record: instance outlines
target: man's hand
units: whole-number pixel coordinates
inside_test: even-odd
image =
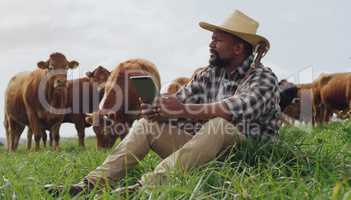
[[[221,117],[229,121],[232,119],[232,115],[229,111],[224,102],[219,102],[203,104],[184,104],[179,101],[178,100],[175,95],[167,94],[162,94],[161,96],[157,97],[152,105],[148,104],[141,103],[141,109],[142,109],[141,113],[143,117],[149,120],[158,121],[163,120],[169,118],[185,118],[197,120],[208,120],[217,117]]]
[[[184,117],[185,111],[185,105],[178,101],[178,100],[174,94],[163,94],[163,95],[156,99],[156,104],[159,108],[159,112],[162,117],[171,118],[173,117],[174,118]]]
[[[178,101],[175,95],[166,94],[162,94],[161,96],[156,97],[153,104],[147,104],[143,103],[141,99],[139,99],[141,111],[141,117],[148,119],[146,120],[157,121],[168,118],[174,118],[183,117],[184,113],[185,113],[184,109],[184,105]]]
[[[157,121],[160,117],[160,112],[159,114],[160,108],[155,104],[147,104],[142,101],[140,97],[139,100],[141,112],[141,117],[142,117],[150,121]]]

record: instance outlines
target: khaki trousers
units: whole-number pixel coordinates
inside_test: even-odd
[[[123,178],[126,174],[127,170],[132,168],[148,154],[149,150],[153,150],[163,159],[156,167],[154,171],[143,175],[140,182],[144,186],[155,186],[166,182],[166,175],[168,171],[177,167],[185,171],[202,165],[216,158],[219,153],[241,142],[245,139],[244,135],[240,133],[236,127],[224,119],[218,117],[210,120],[202,126],[200,130],[193,136],[186,132],[166,123],[150,122],[145,119],[141,119],[134,123],[128,134],[106,159],[101,166],[97,167],[94,171],[90,172],[85,178],[91,183],[95,185],[100,184],[112,183]]]

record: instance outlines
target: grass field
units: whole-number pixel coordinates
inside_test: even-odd
[[[179,171],[170,172],[170,182],[166,185],[150,190],[142,190],[126,197],[130,199],[351,199],[351,121],[343,123],[333,123],[325,127],[319,127],[309,132],[307,128],[282,128],[281,133],[277,141],[269,143],[261,143],[249,141],[242,145],[234,154],[222,161],[214,161],[205,166],[186,173]],[[95,151],[95,138],[88,138],[86,149],[80,149],[77,144],[77,139],[68,139],[61,142],[62,151],[56,152],[46,149],[36,152],[26,152],[25,146],[21,146],[18,152],[9,154],[0,146],[0,199],[53,199],[42,189],[44,184],[50,183],[63,184],[67,185],[78,182],[81,178],[103,161],[110,151]],[[129,171],[125,181],[121,181],[116,185],[124,185],[128,183],[133,183],[144,173],[153,169],[160,159],[154,154],[149,154],[145,160],[135,169]],[[104,199],[121,199],[106,192],[102,195]],[[85,198],[94,199],[94,192]],[[64,194],[61,199],[71,199],[68,195]],[[76,199],[84,199],[82,196]]]

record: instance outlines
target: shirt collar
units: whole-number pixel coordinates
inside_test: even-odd
[[[231,71],[230,76],[237,76],[241,77],[245,75],[248,70],[250,69],[252,61],[253,61],[253,57],[252,55],[250,56],[239,66],[232,72]]]

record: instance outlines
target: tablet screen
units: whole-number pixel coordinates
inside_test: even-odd
[[[128,78],[133,82],[133,83],[139,96],[141,97],[143,102],[151,104],[156,96],[159,94],[158,89],[155,84],[151,76],[132,76]]]

